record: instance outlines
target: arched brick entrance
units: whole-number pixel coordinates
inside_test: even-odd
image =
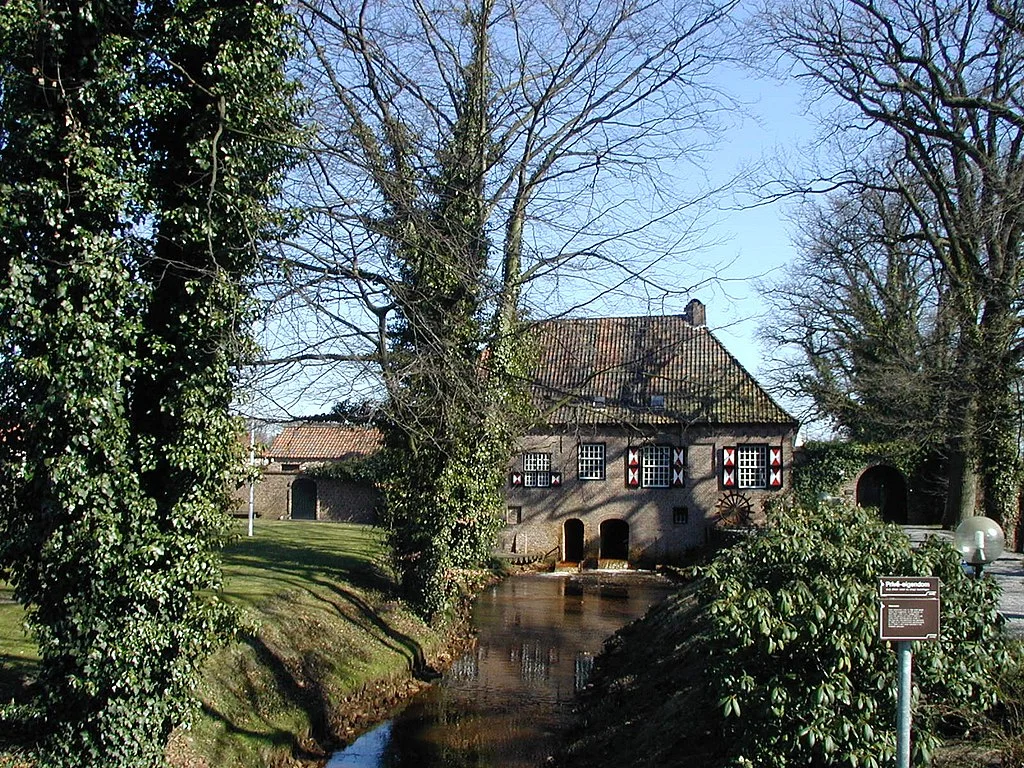
[[[877,507],[883,520],[903,525],[908,523],[907,495],[907,483],[902,473],[894,467],[883,465],[878,465],[867,468],[858,480],[856,488],[856,503],[863,507]]]
[[[600,558],[612,560],[628,560],[629,552],[629,523],[619,519],[610,519],[600,522]]]
[[[563,560],[567,562],[579,563],[583,561],[585,552],[584,533],[584,525],[581,520],[573,518],[565,521],[563,525]]]

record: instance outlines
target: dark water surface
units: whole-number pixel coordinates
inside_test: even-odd
[[[401,713],[332,757],[327,768],[538,768],[558,745],[557,733],[570,722],[575,689],[584,683],[603,640],[672,591],[669,584],[657,577],[632,574],[588,574],[584,576],[530,575],[512,577],[482,593],[474,603],[473,618],[480,639],[475,649],[460,659],[442,679],[412,700]]]

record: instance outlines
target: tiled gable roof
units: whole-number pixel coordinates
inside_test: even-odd
[[[536,325],[539,359],[534,378],[534,396],[545,423],[716,424],[794,424],[798,422],[778,405],[705,326],[691,324],[687,315],[553,320]],[[664,408],[651,408],[652,396],[664,397]],[[605,397],[605,407],[594,406],[594,397]]]
[[[382,443],[382,436],[379,430],[372,428],[355,427],[341,424],[316,422],[286,425],[280,434],[275,437],[267,453],[272,460],[336,460],[369,456],[378,451]]]

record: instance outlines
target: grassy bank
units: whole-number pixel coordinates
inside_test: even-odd
[[[246,627],[237,641],[210,658],[199,695],[203,712],[191,729],[174,734],[170,751],[172,763],[179,766],[228,768],[294,764],[321,757],[340,742],[387,714],[392,707],[420,685],[417,679],[430,676],[434,667],[443,666],[461,636],[429,627],[393,598],[395,584],[386,565],[380,532],[371,527],[345,524],[287,521],[258,521],[254,538],[243,537],[224,553],[225,598],[240,610]],[[6,701],[24,676],[33,674],[36,649],[21,627],[20,607],[0,601],[0,681]]]

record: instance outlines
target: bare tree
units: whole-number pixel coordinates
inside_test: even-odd
[[[787,353],[770,374],[777,391],[807,403],[807,419],[825,421],[853,439],[871,442],[889,441],[896,437],[928,450],[937,450],[945,440],[951,340],[943,314],[944,285],[920,236],[914,215],[901,196],[880,188],[861,188],[809,199],[795,212],[797,260],[764,290],[772,309],[773,322],[765,325],[762,337]]]
[[[975,513],[971,476],[979,471],[986,514],[1002,522],[1013,540],[1018,520],[1016,406],[1012,393],[1021,357],[1021,233],[1024,222],[1022,78],[1024,71],[1024,38],[1021,34],[1021,4],[942,0],[805,0],[765,8],[761,18],[767,47],[784,52],[813,87],[838,99],[850,109],[836,113],[836,134],[846,156],[861,155],[867,146],[883,147],[892,157],[883,174],[906,203],[946,286],[945,301],[953,323],[955,388],[950,394],[948,445],[951,461],[962,468],[960,481],[951,484],[945,522],[952,525],[963,515]],[[858,165],[849,165],[830,178],[838,183],[869,187],[878,177],[861,178]]]
[[[679,284],[680,260],[700,237],[691,214],[707,201],[696,162],[713,142],[715,125],[730,104],[712,80],[713,69],[727,57],[725,26],[736,0],[652,2],[518,2],[438,0],[400,5],[324,0],[299,5],[310,58],[301,66],[318,132],[306,173],[294,181],[295,205],[308,215],[301,239],[289,244],[285,259],[268,277],[267,294],[275,298],[268,321],[269,372],[291,377],[299,363],[309,378],[319,363],[333,373],[331,387],[345,386],[338,370],[373,387],[389,342],[388,323],[402,303],[402,262],[394,254],[412,210],[433,204],[456,128],[478,131],[481,154],[476,160],[479,224],[488,251],[483,269],[476,267],[485,330],[495,339],[522,309],[537,315],[573,308],[611,290],[659,298],[675,292],[683,296],[698,278]],[[468,129],[467,87],[469,78],[479,77],[476,127]],[[680,180],[677,173],[689,170],[693,178]]]
[[[687,248],[685,213],[700,200],[682,198],[661,173],[698,153],[710,141],[708,132],[724,102],[709,76],[727,54],[725,29],[734,0],[563,0],[419,0],[406,4],[311,0],[299,4],[309,57],[301,66],[319,128],[307,172],[294,186],[299,206],[308,213],[302,236],[288,245],[268,287],[279,309],[307,308],[295,330],[300,346],[268,362],[345,364],[384,384],[389,405],[384,426],[396,470],[387,487],[387,508],[410,595],[430,613],[443,608],[449,572],[488,553],[497,522],[505,469],[518,423],[510,415],[525,415],[525,373],[529,364],[522,333],[529,291],[585,287],[582,299],[630,283],[630,290],[664,294],[662,265]],[[656,243],[656,229],[672,223],[670,237]]]

